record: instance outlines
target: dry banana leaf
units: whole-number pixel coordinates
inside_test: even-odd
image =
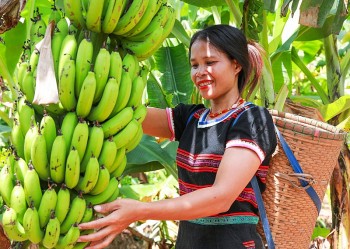
[[[51,47],[51,40],[52,34],[54,27],[54,22],[51,22],[48,26],[44,37],[42,41],[37,44],[36,47],[40,52],[39,61],[38,61],[36,82],[35,93],[33,103],[41,105],[51,104],[60,102],[59,101],[57,85],[57,82],[55,74],[53,57]]]
[[[1,0],[0,3],[0,34],[1,34],[12,28],[16,26],[20,18],[20,13],[23,9],[26,3],[26,0]]]

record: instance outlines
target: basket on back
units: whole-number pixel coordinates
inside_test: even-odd
[[[292,150],[302,169],[305,175],[295,175],[286,155],[281,146],[280,140],[270,164],[270,168],[266,180],[266,189],[263,194],[263,198],[273,238],[277,249],[308,249],[314,227],[318,216],[318,211],[314,203],[306,191],[300,186],[299,177],[309,182],[316,192],[321,201],[323,200],[328,184],[345,138],[344,132],[329,124],[315,120],[292,114],[270,110],[272,116],[275,124],[289,146]],[[259,232],[264,237],[262,227],[259,225]]]

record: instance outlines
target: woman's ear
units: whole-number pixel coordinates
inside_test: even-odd
[[[233,65],[233,69],[235,73],[236,74],[237,74],[242,70],[242,66],[235,60],[233,60],[232,67]]]

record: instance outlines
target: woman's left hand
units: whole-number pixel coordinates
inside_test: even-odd
[[[107,247],[115,238],[119,234],[130,225],[134,221],[138,220],[137,214],[141,209],[140,208],[141,202],[135,200],[129,199],[119,199],[112,202],[100,205],[94,207],[95,211],[105,215],[104,217],[95,220],[90,222],[86,223],[79,224],[79,229],[84,230],[92,229],[96,231],[87,235],[83,235],[79,238],[78,242],[91,242],[89,246],[85,249],[98,249]]]

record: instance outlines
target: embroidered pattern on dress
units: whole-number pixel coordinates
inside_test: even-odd
[[[237,224],[257,224],[259,220],[259,218],[255,216],[224,216],[222,217],[208,217],[200,218],[192,220],[188,220],[189,222],[202,225],[218,225]]]
[[[242,243],[243,245],[243,247],[244,245],[246,249],[255,249],[256,247],[255,248],[255,243],[252,239],[252,241],[247,241]]]

